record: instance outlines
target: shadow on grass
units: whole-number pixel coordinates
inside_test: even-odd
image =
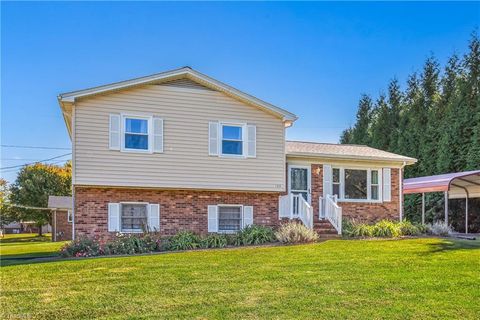
[[[22,254],[18,254],[4,255],[0,257],[0,266],[8,266],[20,264],[24,264],[42,262],[47,262],[58,259],[61,256],[56,252],[48,251],[46,252],[39,252]]]
[[[450,251],[459,250],[480,250],[480,239],[474,240],[470,240],[448,239],[444,239],[438,243],[429,244],[429,250],[421,254],[423,255]]]
[[[51,240],[52,239],[48,236],[35,236],[33,237],[29,235],[24,236],[7,238],[0,238],[0,243],[3,244],[15,243],[16,244],[28,243],[37,242],[50,242]]]

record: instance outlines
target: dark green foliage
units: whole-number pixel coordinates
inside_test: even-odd
[[[169,238],[168,241],[167,249],[175,251],[180,250],[189,250],[199,248],[201,244],[201,238],[197,235],[189,231],[182,231]]]
[[[345,130],[341,136],[340,143],[365,144],[391,152],[417,158],[419,163],[405,168],[405,178],[480,169],[480,40],[475,32],[470,40],[468,52],[462,57],[454,55],[449,59],[443,70],[433,55],[427,58],[421,72],[409,76],[405,90],[401,90],[396,78],[389,83],[387,97],[380,95],[373,107],[369,96],[361,95],[356,122],[352,127]],[[442,194],[431,194],[426,198],[427,223],[441,217],[444,204]],[[409,195],[405,200],[405,214],[408,219],[418,222],[421,216],[421,199],[419,195]],[[480,208],[480,201],[471,201],[471,212],[478,212]],[[480,223],[472,218],[471,231],[480,231]],[[451,210],[459,210],[459,203],[451,201]],[[458,216],[459,222],[452,220],[452,225],[461,225],[461,221],[464,217]]]
[[[161,247],[161,243],[160,238],[147,234],[143,236],[139,236],[131,234],[126,235],[121,235],[117,236],[114,240],[105,244],[102,248],[102,254],[107,255],[129,254],[148,253],[158,251],[160,251]]]
[[[246,227],[239,232],[234,236],[233,241],[234,245],[255,245],[273,242],[276,240],[275,235],[273,229],[268,227],[256,225],[252,225]]]
[[[202,239],[201,240],[201,244],[200,244],[202,248],[223,248],[227,246],[228,242],[228,238],[226,235],[222,234],[209,234],[209,235]]]

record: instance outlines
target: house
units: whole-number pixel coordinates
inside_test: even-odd
[[[187,67],[175,70],[59,95],[58,99],[72,143],[73,191],[73,220],[74,236],[85,236],[107,239],[119,232],[139,233],[148,228],[170,236],[181,230],[190,230],[198,233],[217,232],[234,232],[249,224],[276,226],[283,220],[297,219],[321,233],[341,232],[341,215],[361,220],[398,219],[402,216],[401,186],[404,166],[415,163],[414,159],[363,146],[326,144],[285,140],[286,130],[298,119],[294,114],[238,90]]]
[[[72,208],[73,202],[72,197],[68,196],[49,196],[48,201],[48,208],[50,208],[52,212],[52,241],[63,241],[72,239],[73,229],[73,219]]]

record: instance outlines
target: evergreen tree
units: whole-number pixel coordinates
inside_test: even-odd
[[[377,101],[373,112],[372,113],[371,138],[370,146],[384,150],[389,150],[390,144],[391,125],[390,118],[390,111],[387,104],[385,95],[381,95]]]
[[[398,80],[395,77],[390,83],[388,89],[388,104],[390,116],[390,143],[388,151],[394,152],[398,147],[399,131],[400,121],[402,110],[402,101],[403,97]]]
[[[358,111],[356,117],[356,123],[351,132],[351,143],[356,144],[361,144],[368,145],[370,142],[370,126],[372,107],[372,101],[369,95],[363,94],[359,102]]]

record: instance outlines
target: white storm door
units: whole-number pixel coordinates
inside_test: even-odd
[[[288,185],[289,189],[289,193],[297,194],[301,194],[305,200],[309,203],[311,203],[311,182],[310,167],[308,166],[289,165],[288,176],[289,180]]]

